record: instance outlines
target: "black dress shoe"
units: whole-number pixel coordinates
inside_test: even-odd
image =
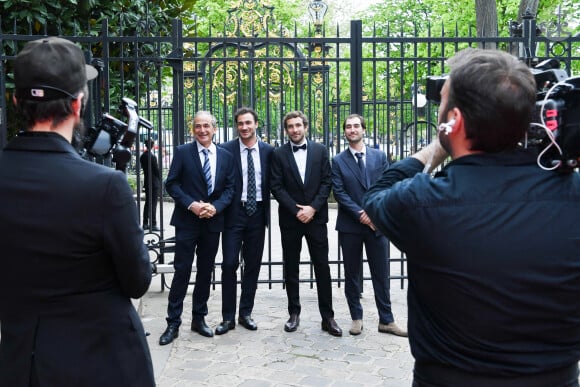
[[[250,316],[239,316],[238,321],[238,323],[247,329],[252,331],[257,330],[257,325],[254,321]]]
[[[213,337],[214,334],[212,330],[208,327],[203,318],[197,320],[193,320],[191,326],[191,330],[197,332],[203,336],[208,337]]]
[[[292,332],[296,331],[299,324],[300,318],[299,320],[299,315],[295,313],[293,313],[285,324],[284,329],[287,332]]]
[[[222,321],[217,327],[215,330],[215,334],[220,335],[224,334],[231,330],[235,329],[235,325],[234,321]]]
[[[159,340],[159,344],[162,345],[166,345],[170,343],[176,338],[178,337],[179,327],[171,325],[169,325],[165,331],[161,336]]]
[[[338,337],[342,336],[342,331],[341,329],[333,318],[328,318],[330,319],[324,319],[321,324],[321,326],[322,330],[326,331],[330,334]]]

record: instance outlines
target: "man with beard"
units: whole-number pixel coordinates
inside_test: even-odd
[[[87,81],[97,76],[97,70],[86,65],[82,51],[69,40],[52,37],[29,42],[17,56],[14,65],[15,94],[14,101],[25,122],[26,129],[10,142],[0,154],[0,235],[3,235],[0,278],[0,386],[101,386],[105,385],[134,386],[154,386],[153,368],[143,326],[131,300],[142,296],[148,289],[152,273],[133,194],[123,173],[82,159],[71,144],[74,132],[82,129],[82,114],[88,95]]]
[[[578,386],[578,361],[580,357],[580,232],[577,224],[580,211],[580,176],[576,173],[560,173],[540,169],[537,164],[538,151],[518,147],[534,115],[536,92],[534,77],[527,66],[511,55],[500,51],[466,49],[449,60],[450,73],[441,91],[439,139],[414,155],[391,166],[365,196],[363,206],[373,222],[407,256],[409,278],[408,301],[408,325],[411,350],[415,360],[413,386]],[[437,167],[448,154],[454,159],[432,178],[421,171]]]
[[[259,140],[256,133],[258,126],[258,115],[252,108],[242,107],[234,112],[234,120],[239,137],[222,145],[226,149],[230,151],[234,158],[235,180],[234,201],[226,210],[225,227],[222,238],[223,261],[221,266],[222,274],[222,314],[223,320],[216,329],[216,334],[221,335],[235,328],[237,281],[236,271],[240,265],[240,251],[243,262],[243,270],[241,274],[241,290],[238,323],[248,330],[257,330],[257,323],[251,318],[260,271],[265,240],[265,230],[269,223],[270,213],[270,199],[269,172],[272,153],[274,148],[270,145]]]
[[[352,321],[349,332],[352,336],[361,334],[363,329],[363,310],[360,298],[362,291],[362,270],[363,244],[366,250],[367,259],[370,271],[379,320],[378,327],[379,332],[392,334],[397,336],[406,337],[407,333],[394,322],[390,299],[389,241],[376,228],[362,207],[362,197],[369,187],[377,180],[388,163],[384,152],[365,145],[363,138],[366,128],[365,120],[360,114],[350,114],[343,123],[344,135],[349,144],[348,148],[334,157],[332,164],[332,179],[334,196],[338,204],[338,213],[336,226],[343,255],[345,274],[345,293]]]
[[[288,311],[290,316],[284,327],[285,332],[294,332],[299,327],[301,307],[299,295],[299,276],[300,256],[303,238],[306,239],[315,274],[319,311],[322,318],[321,328],[334,336],[342,336],[342,331],[334,319],[330,270],[328,259],[329,250],[327,230],[328,216],[328,198],[332,186],[328,152],[324,145],[306,139],[308,120],[302,111],[294,111],[286,114],[283,120],[283,124],[289,139],[288,143],[274,150],[272,158],[270,189],[279,203],[279,220],[283,253],[284,279],[288,300]]]

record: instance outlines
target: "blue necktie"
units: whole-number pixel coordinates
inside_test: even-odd
[[[361,152],[356,152],[355,155],[357,159],[357,162],[361,176],[362,179],[366,186],[366,171],[363,159],[364,154]]]
[[[247,186],[246,211],[247,215],[251,216],[255,213],[257,209],[256,194],[255,171],[252,155],[252,148],[246,148],[247,152]]]
[[[204,160],[203,167],[203,171],[207,186],[207,192],[210,196],[213,190],[211,175],[211,171],[209,159],[209,151],[206,149],[201,150],[204,154],[205,159]]]

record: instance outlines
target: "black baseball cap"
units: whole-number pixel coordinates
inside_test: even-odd
[[[69,97],[75,98],[89,80],[96,78],[98,73],[94,67],[86,64],[84,54],[77,45],[66,39],[55,37],[48,37],[28,42],[17,56],[15,60],[14,74],[16,98],[40,101],[45,101]]]

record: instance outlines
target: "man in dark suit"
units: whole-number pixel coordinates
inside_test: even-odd
[[[306,239],[316,278],[319,310],[322,318],[321,328],[335,336],[342,336],[342,331],[334,319],[330,271],[328,259],[329,248],[327,231],[328,213],[328,199],[331,189],[331,173],[327,149],[324,145],[309,141],[305,137],[308,126],[308,119],[301,111],[287,113],[283,120],[284,127],[290,141],[284,145],[275,149],[272,159],[271,176],[271,191],[279,203],[279,221],[282,242],[285,283],[288,299],[288,310],[290,317],[283,328],[288,332],[294,332],[299,325],[301,308],[299,296],[299,269],[302,238]]]
[[[217,122],[214,116],[206,111],[199,111],[194,118],[194,133],[196,141],[177,147],[165,183],[167,192],[175,200],[175,207],[170,223],[175,227],[176,245],[174,260],[174,274],[168,298],[167,321],[168,327],[159,339],[160,346],[169,344],[177,337],[183,309],[183,301],[189,284],[195,252],[197,256],[197,270],[193,295],[191,330],[207,337],[213,337],[213,331],[206,325],[205,318],[208,312],[207,302],[209,298],[211,278],[219,245],[220,234],[224,228],[224,212],[231,202],[234,194],[234,166],[232,154],[222,147],[217,147],[212,141],[217,128]]]
[[[143,210],[143,227],[145,230],[149,229],[153,231],[159,231],[156,214],[157,209],[158,197],[160,193],[161,183],[161,177],[156,156],[153,153],[155,141],[150,138],[145,141],[146,150],[140,155],[140,165],[144,172],[144,176],[145,202]],[[148,222],[150,218],[152,222]]]
[[[85,64],[84,53],[72,42],[59,38],[44,38],[26,44],[16,58],[14,68],[15,92],[14,101],[25,122],[26,130],[13,139],[0,154],[0,236],[3,234],[0,277],[0,386],[101,386],[114,384],[121,386],[155,386],[153,368],[143,326],[130,298],[142,297],[149,287],[152,271],[132,191],[123,173],[82,159],[71,143],[83,130],[82,113],[88,97],[87,80],[97,77],[97,70]]]
[[[234,113],[234,119],[238,132],[238,138],[223,144],[223,147],[230,151],[234,157],[235,169],[235,192],[233,201],[226,211],[226,223],[222,243],[223,261],[221,266],[222,272],[222,322],[216,329],[215,333],[221,335],[235,328],[237,277],[236,272],[239,266],[240,250],[244,268],[241,278],[241,291],[238,322],[247,329],[256,331],[257,325],[251,317],[264,248],[265,228],[269,223],[270,201],[269,174],[271,156],[274,148],[269,144],[259,141],[256,135],[258,116],[254,110],[243,106]]]
[[[363,194],[381,175],[383,170],[388,164],[385,152],[365,146],[363,139],[366,128],[364,118],[356,113],[347,117],[343,124],[344,135],[349,144],[349,148],[335,156],[332,163],[332,180],[334,196],[338,204],[338,213],[336,228],[339,234],[339,241],[343,254],[345,274],[345,294],[353,323],[348,333],[355,335],[360,334],[363,328],[363,311],[360,299],[362,291],[362,263],[363,245],[365,246],[379,318],[378,331],[406,337],[407,333],[399,328],[396,324],[391,310],[389,278],[389,243],[386,237],[377,231],[371,220],[361,206]]]

